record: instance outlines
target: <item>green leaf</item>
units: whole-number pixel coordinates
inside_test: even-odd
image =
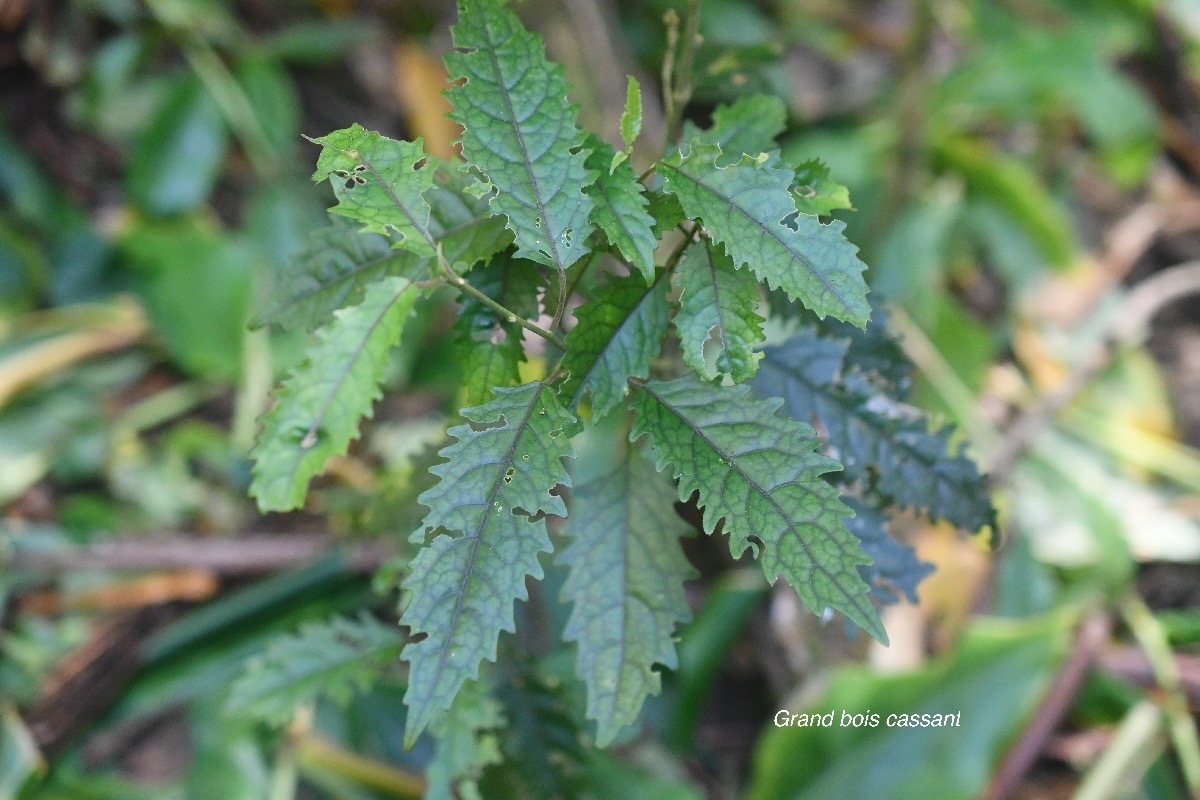
[[[426,770],[427,789],[424,800],[482,800],[477,783],[485,767],[501,763],[499,731],[505,723],[502,705],[491,695],[489,683],[479,679],[465,684],[446,714],[431,726],[438,737],[434,755]]]
[[[525,359],[522,342],[523,330],[516,322],[501,318],[495,310],[469,295],[463,295],[460,316],[454,327],[457,354],[463,367],[463,405],[470,406],[482,404],[491,397],[491,388],[498,386],[514,386],[520,383],[520,365]],[[473,286],[522,318],[536,318],[538,311],[538,291],[542,284],[542,277],[537,264],[507,254],[493,259],[483,267],[472,271],[466,278]]]
[[[279,636],[267,644],[265,651],[251,661],[231,685],[225,705],[226,713],[256,717],[277,725],[283,725],[290,720],[297,706],[324,696],[344,706],[356,691],[365,689],[375,681],[383,668],[395,660],[401,649],[402,637],[395,627],[384,624],[364,612],[355,620],[337,616],[323,623],[304,623],[296,634]]]
[[[648,191],[648,212],[654,220],[653,234],[657,237],[681,224],[687,217],[678,199],[675,195],[660,191]]]
[[[491,403],[461,411],[469,423],[452,427],[448,433],[457,440],[439,453],[448,460],[432,469],[441,480],[418,498],[430,510],[413,539],[422,541],[430,531],[444,530],[417,554],[405,584],[406,606],[401,620],[419,639],[407,645],[402,656],[411,663],[406,701],[409,709],[405,741],[410,745],[438,711],[449,707],[464,681],[477,677],[481,661],[494,660],[499,632],[514,628],[513,601],[526,598],[526,576],[542,577],[538,554],[552,550],[542,514],[567,515],[564,503],[551,489],[571,484],[562,460],[575,456],[566,433],[575,424],[572,416],[562,409],[552,391],[539,381],[514,388],[498,388]]]
[[[46,765],[40,753],[36,742],[15,708],[6,701],[0,705],[0,797],[13,798],[22,796],[22,788],[36,782],[37,777],[44,774]]]
[[[192,210],[205,202],[219,177],[229,144],[229,132],[220,108],[199,79],[187,79],[175,87],[134,144],[125,184],[132,199],[138,206],[153,214],[170,215]]]
[[[434,171],[427,163],[422,141],[408,142],[390,139],[356,124],[313,140],[322,146],[313,180],[317,182],[328,179],[339,202],[330,210],[362,223],[363,230],[395,237],[395,246],[419,255],[432,256],[435,252],[435,243],[429,229],[430,207],[423,195],[433,185]]]
[[[388,238],[373,233],[360,231],[357,225],[349,220],[335,219],[331,225],[314,231],[309,246],[296,258],[295,263],[278,277],[272,294],[284,299],[255,317],[255,325],[279,324],[288,328],[305,327],[312,330],[328,322],[337,309],[361,303],[365,288],[387,276],[399,276],[415,281],[429,277],[429,261],[409,252],[393,249]]]
[[[431,190],[425,196],[432,209],[430,229],[441,248],[443,257],[458,273],[464,273],[476,264],[487,260],[513,243],[512,234],[505,228],[505,217],[493,215],[487,202],[471,195],[468,188],[474,181],[462,168],[448,168],[440,172]]]
[[[783,576],[812,611],[822,615],[827,607],[839,610],[882,643],[888,639],[856,566],[870,563],[844,521],[852,512],[840,502],[838,491],[822,477],[839,468],[837,462],[813,452],[818,440],[811,426],[776,416],[779,401],[751,400],[748,385],[718,386],[688,376],[668,382],[652,381],[638,388],[633,400],[635,421],[631,439],[649,433],[660,471],[669,466],[679,482],[679,496],[683,501],[698,491],[705,532],[713,533],[722,519],[735,557],[753,545],[768,581]]]
[[[634,76],[628,76],[627,93],[625,107],[620,120],[620,130],[627,155],[631,150],[642,129],[642,101],[639,83]]]
[[[754,352],[754,346],[763,341],[762,318],[756,312],[760,297],[758,284],[748,272],[737,269],[722,247],[705,240],[689,247],[675,272],[675,285],[680,291],[680,308],[673,321],[681,341],[684,362],[708,380],[724,374],[739,383],[754,376],[760,354]],[[705,350],[711,339],[715,347],[715,364]]]
[[[567,350],[560,365],[567,375],[558,393],[568,409],[575,409],[586,393],[590,393],[593,417],[602,417],[619,404],[628,392],[628,379],[648,377],[651,359],[658,353],[668,325],[668,282],[661,272],[656,281],[648,287],[637,275],[615,279],[597,289],[590,299],[575,311],[576,323],[566,338]]]
[[[290,268],[276,276],[272,295],[282,299],[255,318],[254,325],[280,324],[286,327],[304,326],[312,329],[326,323],[336,309],[360,303],[365,288],[384,276],[399,275],[415,281],[429,277],[436,259],[392,248],[388,238],[362,230],[350,220],[335,217],[331,226],[314,231],[311,243]],[[477,263],[488,259],[511,243],[511,235],[505,230],[503,217],[489,216],[487,204],[463,194],[464,177],[458,170],[446,170],[424,194],[432,210],[428,226],[446,261],[458,272],[465,272]]]
[[[595,203],[592,213],[592,219],[625,260],[639,270],[648,283],[654,279],[654,255],[658,240],[654,232],[655,219],[647,212],[648,201],[645,191],[628,161],[618,164],[610,171],[607,167],[614,157],[615,149],[591,135],[588,142],[591,151],[585,164],[588,168],[597,171],[599,177],[585,190]]]
[[[133,284],[168,352],[179,366],[191,374],[210,380],[236,382],[242,370],[245,318],[256,255],[246,240],[237,238],[193,216],[168,221],[141,219],[130,224],[119,242],[119,251],[132,269]]]
[[[724,156],[720,161],[721,166],[738,161],[742,154],[753,156],[777,150],[776,138],[786,129],[786,107],[783,101],[777,97],[769,95],[749,95],[739,99],[731,105],[718,107],[713,116],[713,124],[708,130],[701,132],[689,123],[685,128],[684,141],[688,143],[696,142],[719,146]]]
[[[782,288],[792,299],[798,298],[819,316],[831,315],[863,327],[870,314],[862,272],[866,268],[856,256],[856,248],[843,237],[844,222],[834,221],[825,226],[814,217],[798,213],[790,191],[794,176],[790,168],[747,156],[724,168],[716,164],[723,152],[716,145],[696,143],[687,154],[677,153],[659,163],[667,191],[677,196],[689,217],[701,219],[713,239],[723,244],[738,266],[748,266],[772,288]]]
[[[819,336],[810,329],[803,329],[782,345],[766,348],[753,389],[759,397],[782,397],[787,415],[803,422],[819,421],[843,464],[846,482],[870,478],[877,489],[904,505],[928,512],[933,519],[944,518],[972,532],[993,523],[994,512],[984,482],[975,464],[959,448],[952,453],[949,445],[953,430],[949,427],[931,431],[926,417],[917,410],[897,402],[880,393],[858,372],[843,374],[848,342]]]
[[[847,527],[859,540],[865,553],[872,559],[872,564],[858,567],[861,575],[872,588],[872,595],[881,602],[893,603],[906,597],[912,604],[917,602],[917,585],[934,571],[934,566],[920,560],[911,546],[896,541],[887,531],[887,520],[879,509],[869,506],[857,499],[845,497],[844,501],[855,513],[854,517],[847,519]]]
[[[507,663],[501,672],[504,679],[497,687],[497,695],[504,704],[508,727],[503,742],[504,768],[487,770],[481,785],[484,796],[490,800],[565,800],[589,796],[582,770],[585,753],[574,717],[568,710],[563,684],[543,676],[532,662]]]
[[[695,574],[678,541],[692,529],[675,513],[671,498],[675,488],[643,455],[626,443],[624,415],[612,415],[613,422],[589,429],[575,475],[577,488],[572,491],[571,520],[566,529],[571,542],[559,560],[570,569],[562,594],[574,604],[563,638],[577,643],[577,673],[587,686],[587,715],[597,722],[597,746],[607,746],[624,726],[634,722],[646,697],[659,692],[661,677],[654,664],[675,668],[677,663],[673,634],[677,625],[691,618],[683,583]],[[597,462],[602,463],[589,478],[580,474]]]
[[[813,216],[825,216],[838,209],[852,209],[848,189],[832,180],[829,169],[820,159],[811,159],[798,165],[792,189],[792,194],[799,212]]]
[[[563,67],[546,61],[540,37],[525,30],[516,15],[499,0],[462,0],[459,5],[459,22],[451,29],[457,52],[445,56],[452,84],[447,94],[454,108],[452,118],[464,127],[462,146],[464,157],[483,172],[496,190],[489,202],[494,213],[506,215],[518,247],[517,254],[563,271],[586,253],[592,200],[582,190],[595,176],[584,167],[583,135],[576,125],[577,107],[567,101]]]
[[[301,366],[292,371],[276,395],[276,406],[263,417],[263,430],[252,453],[255,464],[251,493],[257,498],[260,509],[281,511],[299,507],[304,503],[308,481],[321,471],[330,456],[344,453],[357,432],[360,419],[370,413],[373,402],[380,396],[378,384],[382,377],[388,351],[398,342],[404,323],[419,293],[415,286],[402,278],[389,277],[369,287],[361,305],[340,310],[330,324],[317,332],[318,340]]]
[[[280,62],[275,59],[256,53],[241,56],[237,65],[235,75],[252,108],[272,151],[279,157],[290,157],[300,139],[301,103],[295,84]]]

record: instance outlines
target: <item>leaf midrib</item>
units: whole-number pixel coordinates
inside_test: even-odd
[[[667,273],[663,270],[655,279],[642,295],[622,316],[619,323],[615,326],[612,333],[596,351],[596,356],[586,371],[577,388],[570,399],[570,404],[573,409],[581,399],[589,381],[601,361],[601,356],[605,353],[623,330],[625,326],[641,307],[646,300],[655,290],[659,282]],[[595,392],[593,387],[592,391],[594,396]]]
[[[651,396],[663,407],[669,411],[698,438],[711,448],[713,452],[718,454],[718,459],[723,459],[728,467],[736,472],[775,508],[781,519],[785,520],[804,550],[814,568],[830,579],[830,583],[867,619],[871,618],[858,603],[863,595],[852,595],[842,588],[840,582],[814,557],[812,549],[796,529],[789,516],[770,493],[765,490],[740,467],[732,455],[725,459],[725,453],[703,430],[695,426],[673,406],[651,389],[649,384],[643,384],[637,387]]]
[[[758,220],[734,200],[708,184],[701,179],[686,172],[680,167],[663,160],[660,164],[687,178],[694,184],[703,188],[735,210],[754,225],[777,242],[788,253],[804,265],[808,273],[817,279],[830,294],[838,299],[844,309],[849,310],[849,303],[828,281],[817,269],[813,261],[803,254],[795,251],[779,235],[772,227]],[[783,227],[781,222],[775,222],[775,226]],[[714,169],[721,169],[716,167],[714,161]]]
[[[542,194],[543,188],[540,184],[534,171],[524,134],[517,120],[508,87],[505,82],[505,75],[501,67],[496,50],[497,46],[492,37],[492,30],[486,19],[482,26],[487,46],[485,50],[492,64],[497,79],[498,93],[502,99],[509,122],[519,146],[525,171],[534,190],[534,197],[542,230],[553,262],[560,273],[565,273],[567,266],[558,252],[557,239],[552,232]],[[546,102],[549,98],[544,96],[539,106]]]
[[[496,478],[485,502],[485,510],[474,530],[474,534],[462,533],[470,539],[468,559],[463,571],[463,576],[455,593],[455,603],[447,629],[449,633],[444,639],[445,645],[439,650],[436,674],[440,676],[444,672],[446,660],[451,649],[451,641],[456,635],[456,627],[461,616],[465,601],[467,584],[474,573],[474,567],[487,523],[495,509],[495,502],[503,484],[504,469],[498,469],[513,464],[515,453],[535,408],[546,385],[539,383],[519,424],[515,429],[515,434],[506,452],[503,460],[497,464]]]

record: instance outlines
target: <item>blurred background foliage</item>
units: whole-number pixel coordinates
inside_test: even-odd
[[[679,668],[613,750],[590,750],[556,604],[539,602],[563,580],[555,567],[523,608],[520,640],[509,641],[500,709],[480,705],[481,726],[503,715],[477,761],[484,797],[756,798],[1186,798],[1200,792],[1200,755],[1192,713],[1200,697],[1200,312],[1195,260],[1200,254],[1200,13],[1185,0],[702,0],[689,120],[704,126],[716,105],[756,91],[787,101],[787,159],[823,158],[855,208],[839,210],[917,370],[918,403],[959,424],[993,479],[1002,521],[998,551],[915,517],[892,527],[938,570],[920,586],[919,603],[887,608],[888,650],[802,614],[790,589],[765,587],[708,541],[688,545],[702,576],[688,590],[697,617],[682,633]],[[424,311],[391,364],[388,398],[350,455],[331,462],[303,512],[259,518],[246,498],[249,447],[270,386],[298,358],[305,333],[247,327],[271,303],[274,277],[302,251],[332,199],[307,179],[316,150],[302,139],[356,122],[451,156],[456,135],[441,94],[452,4],[435,0],[78,0],[0,4],[0,798],[368,798],[446,796],[428,735],[411,753],[402,749],[404,673],[395,658],[393,577],[402,570],[425,465],[456,403],[457,367],[444,353],[453,315],[448,306]],[[646,89],[646,157],[662,147],[662,111],[654,87],[664,53],[666,0],[526,0],[517,10],[567,69],[585,125],[615,138],[628,72]],[[776,710],[961,713],[961,729],[774,728]],[[343,664],[306,662],[305,635],[349,643]]]

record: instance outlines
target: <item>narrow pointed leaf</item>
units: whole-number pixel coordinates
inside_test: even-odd
[[[440,452],[447,461],[431,469],[441,480],[418,499],[430,510],[413,540],[423,539],[431,532],[441,530],[416,556],[405,584],[406,606],[401,620],[418,639],[407,645],[402,656],[411,663],[407,694],[406,742],[411,744],[437,712],[449,707],[463,683],[478,676],[481,661],[495,659],[499,633],[514,628],[513,601],[526,598],[525,577],[541,578],[540,553],[552,550],[542,514],[567,515],[563,501],[550,490],[571,484],[562,460],[574,456],[567,437],[574,420],[558,403],[553,391],[538,381],[514,388],[498,388],[491,403],[461,411],[468,423],[449,429],[455,441]]]
[[[753,545],[768,580],[784,577],[811,611],[821,615],[827,607],[840,611],[881,642],[887,638],[857,566],[870,563],[844,521],[852,511],[840,502],[838,491],[822,477],[838,468],[837,462],[813,452],[818,440],[811,426],[775,415],[779,401],[752,400],[747,385],[720,387],[690,376],[668,382],[652,381],[639,388],[633,399],[635,418],[632,439],[649,433],[659,470],[669,467],[679,482],[679,498],[686,499],[698,491],[705,530],[711,534],[722,520],[735,557]]]
[[[636,718],[646,697],[659,692],[662,678],[653,666],[676,667],[675,626],[691,618],[683,583],[695,574],[678,541],[692,529],[676,514],[671,499],[675,488],[638,450],[626,444],[623,419],[614,424],[591,429],[579,466],[589,457],[606,462],[595,474],[572,491],[571,519],[566,531],[571,541],[559,560],[570,568],[562,597],[574,603],[564,637],[577,643],[577,672],[587,687],[587,715],[597,722],[597,744],[603,747]]]
[[[653,228],[656,220],[647,212],[648,200],[643,187],[628,161],[619,164],[610,170],[609,166],[616,152],[613,148],[594,137],[590,137],[589,145],[592,149],[586,163],[589,168],[598,171],[598,178],[586,190],[595,203],[591,218],[600,228],[611,245],[615,247],[626,261],[640,271],[648,284],[654,279],[654,254],[658,243]]]
[[[739,267],[748,267],[772,288],[781,288],[791,298],[798,299],[819,316],[831,315],[863,327],[871,314],[862,273],[866,266],[856,256],[857,249],[843,237],[844,222],[836,221],[824,225],[815,217],[798,213],[790,190],[794,176],[791,169],[764,157],[757,159],[746,156],[727,166],[717,166],[723,151],[715,145],[695,142],[686,154],[677,153],[659,163],[659,168],[666,181],[664,188],[676,196],[689,217],[701,220],[713,239],[723,244]]]
[[[658,353],[668,325],[667,279],[661,274],[649,287],[637,276],[616,279],[598,289],[590,300],[575,310],[576,324],[566,338],[567,350],[561,365],[567,376],[559,390],[566,408],[575,409],[586,394],[590,394],[593,416],[602,417],[622,401],[628,390],[629,377],[644,378],[648,376],[651,359]]]
[[[395,659],[401,648],[402,636],[394,626],[384,624],[364,612],[358,619],[335,617],[327,622],[303,624],[297,633],[280,636],[269,642],[264,653],[250,661],[231,687],[225,706],[227,713],[256,717],[277,725],[288,723],[299,705],[324,697],[345,705],[356,691],[372,684],[383,668]]]
[[[462,0],[459,5],[459,20],[451,32],[458,52],[446,55],[452,83],[448,95],[455,111],[451,116],[464,127],[462,146],[465,159],[480,169],[496,190],[489,200],[494,213],[506,215],[518,249],[517,254],[563,271],[586,253],[592,200],[582,191],[594,176],[584,167],[583,135],[576,125],[577,107],[568,102],[562,66],[547,61],[540,37],[524,29],[516,15],[499,0]]]
[[[642,101],[639,83],[634,76],[628,76],[626,103],[620,121],[620,130],[626,152],[631,150],[642,129]]]
[[[843,463],[847,481],[871,476],[877,489],[903,505],[928,512],[935,519],[944,518],[972,532],[992,523],[994,514],[979,468],[959,449],[951,451],[952,428],[931,431],[925,415],[878,392],[860,373],[842,374],[848,341],[827,338],[805,328],[780,346],[766,348],[754,386],[756,396],[782,398],[787,415],[804,422],[819,421],[827,432],[829,443]]]
[[[421,139],[411,142],[393,140],[356,124],[313,140],[323,148],[313,177],[314,181],[329,179],[338,203],[331,211],[361,222],[364,230],[395,237],[396,246],[419,255],[432,256],[436,249],[429,230],[430,208],[423,195],[433,184],[434,170],[427,164],[419,164],[427,159]]]
[[[274,407],[262,419],[263,428],[252,454],[255,473],[250,489],[262,511],[282,511],[303,506],[309,480],[321,472],[329,456],[344,454],[351,440],[356,437],[361,418],[370,415],[372,404],[380,396],[379,383],[383,376],[388,351],[398,342],[404,323],[419,293],[416,287],[401,277],[388,277],[369,287],[360,305],[338,311],[331,323],[317,332],[318,340],[303,364],[291,372],[276,395]]]
[[[760,297],[758,285],[750,273],[737,269],[720,245],[705,241],[689,247],[675,272],[675,285],[680,291],[680,308],[673,321],[681,341],[684,362],[706,379],[713,379],[721,375],[730,376],[736,383],[744,382],[754,375],[760,355],[753,348],[764,340],[762,320],[756,310]],[[706,345],[712,340],[716,359],[710,359]]]

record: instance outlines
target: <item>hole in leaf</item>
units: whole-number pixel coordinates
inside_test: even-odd
[[[503,480],[505,484],[510,484],[515,473],[514,467],[510,467],[506,469]]]
[[[479,432],[494,429],[500,429],[506,427],[508,423],[505,415],[500,415],[496,420],[489,422],[482,422],[474,420],[467,420],[468,424],[474,432]]]
[[[761,539],[756,535],[751,534],[747,538],[750,543],[754,558],[760,558],[764,545]]]

